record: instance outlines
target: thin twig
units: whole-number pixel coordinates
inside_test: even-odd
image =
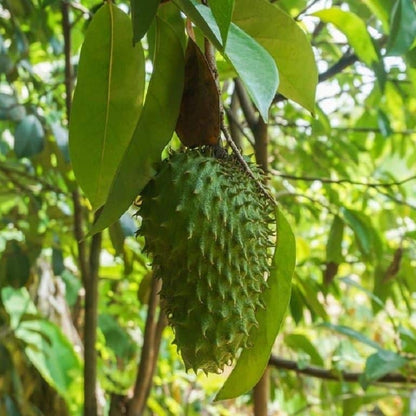
[[[281,369],[295,371],[296,373],[305,375],[320,379],[350,382],[359,382],[363,373],[355,372],[335,371],[314,366],[308,366],[300,368],[299,369],[298,362],[289,360],[273,355],[269,358],[269,365]],[[377,383],[389,383],[416,384],[416,378],[411,376],[408,377],[399,373],[388,373],[377,380]]]
[[[9,166],[7,166],[5,162],[0,162],[0,171],[4,173],[12,182],[16,184],[20,184],[20,182],[14,177],[18,176],[31,181],[35,184],[42,186],[43,190],[53,192],[59,195],[64,195],[65,193],[63,190],[51,184],[42,178],[38,176],[33,175],[23,170]],[[29,192],[33,193],[34,192],[28,189]]]
[[[304,176],[299,176],[288,174],[281,173],[277,171],[271,171],[272,174],[286,179],[290,179],[299,181],[312,182],[316,181],[324,183],[343,185],[344,184],[348,184],[362,186],[377,188],[378,187],[384,187],[386,188],[396,186],[400,186],[406,183],[411,181],[416,180],[416,175],[414,175],[398,181],[384,182],[362,182],[344,178],[342,179],[334,179],[318,177]]]
[[[252,147],[254,147],[254,142],[252,138],[246,133],[242,125],[238,121],[234,114],[230,108],[224,107],[224,111],[229,119],[230,130],[233,123],[237,128],[240,133],[245,137]]]

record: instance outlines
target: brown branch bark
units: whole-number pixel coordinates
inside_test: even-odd
[[[149,299],[147,316],[144,334],[144,338],[138,372],[135,384],[133,396],[129,404],[128,416],[139,416],[143,413],[151,386],[155,365],[156,365],[162,330],[160,320],[164,318],[159,317],[159,322],[155,319],[157,307],[159,302],[159,298],[158,293],[160,289],[161,283],[160,279],[153,277]]]
[[[229,127],[230,134],[232,139],[238,148],[241,149],[242,145],[241,141],[242,131],[240,130],[240,126],[237,120],[238,120],[237,113],[239,106],[238,98],[237,93],[235,87],[233,93],[231,97],[231,101],[229,109],[224,109],[226,114]]]
[[[90,249],[89,264],[89,273],[84,284],[85,290],[85,311],[84,334],[84,416],[93,416],[97,415],[97,394],[96,396],[97,370],[96,337],[98,306],[98,291],[99,269],[100,262],[99,258],[101,250],[102,237],[102,233],[97,233],[92,237]]]
[[[328,380],[351,382],[359,382],[362,375],[360,372],[337,372],[319,367],[310,366],[299,368],[297,362],[285,359],[284,358],[272,355],[269,361],[269,365],[277,368],[296,372],[296,373],[321,379]],[[377,380],[377,383],[385,383],[416,384],[416,378],[411,376],[410,377],[397,373],[389,373]]]
[[[364,182],[356,181],[344,178],[342,179],[334,179],[319,177],[303,176],[299,176],[277,172],[273,170],[273,175],[281,177],[286,179],[290,179],[300,181],[312,182],[317,181],[324,183],[335,184],[340,184],[338,185],[347,184],[371,187],[377,188],[378,187],[385,188],[402,185],[408,182],[416,179],[416,175],[414,175],[398,181],[384,182]]]

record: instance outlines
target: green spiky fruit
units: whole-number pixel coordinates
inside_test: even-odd
[[[207,372],[220,372],[226,364],[231,363],[240,347],[248,347],[248,334],[257,324],[255,313],[262,305],[261,294],[267,285],[266,280],[269,271],[270,223],[271,205],[260,191],[256,183],[233,156],[214,157],[210,149],[189,149],[183,152],[176,153],[162,163],[159,171],[142,192],[142,204],[139,212],[142,217],[141,234],[145,237],[146,249],[152,256],[155,276],[162,279],[161,299],[162,305],[175,332],[175,340],[187,368],[201,369]],[[253,165],[255,174],[261,177],[258,169]]]

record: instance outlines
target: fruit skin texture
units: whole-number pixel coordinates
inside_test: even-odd
[[[175,333],[175,340],[187,369],[201,369],[206,372],[221,372],[224,366],[231,363],[240,347],[249,347],[248,338],[250,332],[257,324],[255,314],[257,309],[263,306],[261,295],[267,285],[265,279],[269,272],[269,250],[272,233],[270,226],[270,216],[272,209],[269,202],[260,192],[255,182],[233,156],[214,157],[211,148],[200,148],[176,153],[162,163],[159,171],[142,192],[142,201],[139,213],[142,217],[142,225],[139,233],[145,237],[145,249],[152,255],[154,276],[162,279],[161,304]],[[257,167],[251,166],[256,175],[262,177]]]

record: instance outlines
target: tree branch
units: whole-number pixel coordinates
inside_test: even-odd
[[[240,125],[238,121],[237,113],[239,106],[238,98],[237,93],[234,86],[234,90],[232,94],[231,99],[230,107],[228,108],[222,107],[226,114],[230,132],[231,137],[235,143],[240,150],[242,147],[241,138],[241,134],[247,137],[242,130]]]
[[[359,59],[357,55],[353,53],[348,52],[342,56],[338,62],[337,62],[326,71],[320,74],[319,73],[318,81],[319,83],[331,78],[341,72],[346,68],[352,65],[356,62],[360,60]]]
[[[144,338],[138,372],[134,389],[134,393],[129,405],[128,416],[139,416],[143,413],[151,386],[152,379],[160,343],[160,338],[158,339],[161,335],[157,335],[157,330],[160,324],[155,319],[156,311],[159,301],[158,293],[161,285],[161,280],[153,276],[152,281],[151,290],[148,303],[148,309],[144,334]],[[156,344],[158,340],[159,345]]]
[[[363,373],[355,372],[340,372],[326,369],[314,366],[310,366],[299,368],[297,362],[289,360],[273,355],[272,354],[268,364],[279,369],[294,371],[299,374],[305,375],[320,379],[329,380],[351,382],[359,382]],[[389,373],[377,380],[377,383],[398,383],[405,384],[407,383],[416,384],[416,378],[411,376],[407,377],[398,373]]]
[[[89,266],[89,273],[84,283],[85,291],[85,311],[84,334],[84,393],[85,397],[84,402],[84,414],[90,416],[95,416],[97,413],[97,394],[96,396],[97,370],[96,338],[98,303],[98,293],[99,267],[100,263],[99,258],[101,250],[102,234],[97,232],[92,238],[90,247]]]
[[[235,87],[240,104],[242,110],[245,118],[250,129],[254,131],[256,127],[258,119],[255,109],[242,84],[239,79],[235,79]]]
[[[273,175],[281,177],[287,179],[310,182],[318,181],[323,183],[336,184],[340,185],[345,184],[349,184],[354,185],[371,187],[375,188],[380,187],[387,188],[395,186],[400,186],[410,181],[416,180],[416,175],[414,175],[398,181],[384,182],[362,182],[344,178],[342,179],[334,179],[318,177],[304,176],[299,176],[288,174],[281,173],[276,171],[272,171]]]

